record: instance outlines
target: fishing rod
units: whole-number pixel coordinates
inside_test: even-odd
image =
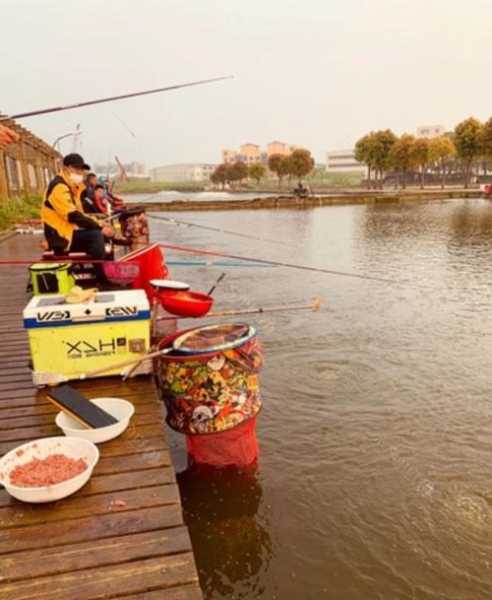
[[[189,227],[193,227],[201,229],[235,236],[244,238],[287,246],[292,247],[291,244],[278,240],[269,238],[265,238],[244,233],[212,226],[204,225],[178,219],[147,214],[147,217],[153,219],[168,222],[172,224],[181,225]]]
[[[321,306],[321,297],[315,297],[310,304],[291,304],[241,309],[235,309],[219,311],[209,312],[204,318],[231,316],[251,314],[262,314],[280,312],[302,310],[307,310],[318,311]],[[162,317],[157,317],[157,321],[170,320],[175,320],[176,317],[160,316]],[[186,318],[194,318],[192,317],[183,317]]]
[[[194,254],[200,254],[214,256],[231,259],[289,268],[308,271],[348,277],[385,283],[397,284],[401,284],[402,282],[395,280],[373,276],[368,276],[360,274],[340,271],[306,265],[249,257],[223,253],[216,251],[200,249],[181,245],[166,243],[159,243],[160,246],[167,249]]]
[[[92,105],[100,104],[130,98],[158,93],[211,83],[233,78],[233,75],[224,76],[195,81],[187,83],[174,85],[136,92],[81,102],[69,105],[46,108],[7,116],[0,116],[0,122],[13,119],[17,119],[74,109]]]

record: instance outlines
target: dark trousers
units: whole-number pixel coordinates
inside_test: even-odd
[[[102,231],[97,229],[92,230],[78,230],[74,231],[71,244],[69,250],[71,252],[84,252],[92,258],[96,260],[103,260],[105,256],[105,246],[104,237]]]
[[[69,250],[71,252],[83,252],[95,260],[104,260],[105,256],[105,241],[102,231],[98,229],[90,230],[81,230],[83,229],[74,231],[71,244]],[[96,274],[99,280],[104,282],[106,280],[103,269],[101,264],[95,264],[94,266]]]

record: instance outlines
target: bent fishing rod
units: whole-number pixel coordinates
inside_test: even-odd
[[[224,76],[195,81],[182,84],[178,84],[147,90],[118,95],[110,97],[85,101],[69,105],[46,108],[12,115],[0,115],[0,122],[13,119],[18,119],[41,115],[94,105],[147,95],[165,92],[179,89],[189,87],[207,84],[233,78],[233,75]]]

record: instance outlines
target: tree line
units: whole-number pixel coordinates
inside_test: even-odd
[[[297,177],[300,181],[314,170],[315,162],[309,150],[303,149],[297,149],[288,155],[276,154],[270,155],[268,159],[268,170],[277,176],[280,188],[284,177]],[[233,163],[223,163],[217,166],[210,177],[212,183],[223,186],[226,184],[234,185],[235,182],[241,182],[245,179],[249,178],[255,180],[258,185],[267,174],[267,170],[266,166],[259,162],[248,165],[244,162],[239,160]]]
[[[367,178],[369,187],[382,188],[385,179],[389,173],[395,174],[397,186],[405,188],[410,173],[418,173],[421,187],[425,186],[426,175],[430,172],[438,174],[443,188],[450,173],[461,172],[467,189],[476,167],[480,164],[487,166],[487,162],[492,160],[492,118],[483,123],[472,116],[456,125],[453,131],[434,138],[419,138],[407,133],[397,136],[389,129],[370,132],[357,141],[355,148],[355,158],[369,168]]]

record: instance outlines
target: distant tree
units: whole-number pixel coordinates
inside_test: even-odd
[[[248,175],[248,167],[246,163],[242,161],[237,161],[229,166],[229,180],[231,183],[236,181],[240,182],[245,179]]]
[[[275,153],[270,156],[268,160],[268,167],[271,172],[275,173],[278,178],[279,187],[280,189],[283,178],[284,177],[289,174],[290,170],[289,158],[291,157],[281,154]]]
[[[465,173],[465,188],[468,188],[469,185],[474,163],[480,156],[483,150],[483,126],[478,119],[471,117],[456,125],[454,132],[454,142],[456,147],[457,155],[461,160],[463,164]]]
[[[310,174],[313,170],[315,166],[315,161],[309,150],[303,149],[295,149],[288,158],[287,164],[288,174],[297,177],[301,183],[302,178]]]
[[[384,173],[389,167],[389,158],[391,149],[397,139],[394,133],[390,129],[375,131],[371,132],[362,138],[356,143],[355,150],[355,158],[360,162],[367,165],[368,169],[368,182],[370,188],[371,186],[371,174],[374,173],[375,181],[375,187],[383,187]]]
[[[389,165],[398,173],[398,180],[403,175],[402,187],[406,188],[406,175],[415,165],[413,152],[413,148],[415,140],[415,136],[408,134],[404,134],[399,138],[398,138],[391,148],[388,158]]]
[[[370,157],[375,174],[376,183],[376,187],[383,188],[384,172],[390,167],[390,161],[389,159],[391,150],[397,139],[394,133],[391,130],[387,129],[374,132],[370,141]]]
[[[371,182],[372,166],[370,157],[371,141],[371,134],[367,134],[358,140],[355,146],[355,157],[357,161],[361,163],[366,165],[368,170],[367,177],[368,187],[371,188]]]
[[[255,180],[258,185],[263,177],[264,178],[266,174],[266,168],[260,163],[255,163],[251,165],[250,165],[248,169],[248,176]]]
[[[420,188],[423,189],[425,185],[425,173],[427,169],[428,165],[430,161],[429,152],[429,139],[423,137],[415,139],[415,140],[411,149],[412,162],[413,162],[415,166],[419,168],[420,174]]]
[[[210,177],[211,181],[216,185],[222,185],[222,190],[225,184],[228,180],[228,169],[229,165],[224,163],[218,165],[212,173]]]
[[[445,135],[432,138],[429,143],[429,162],[435,165],[439,171],[441,176],[441,188],[445,188],[446,175],[451,161],[456,154],[456,149],[452,139]]]

